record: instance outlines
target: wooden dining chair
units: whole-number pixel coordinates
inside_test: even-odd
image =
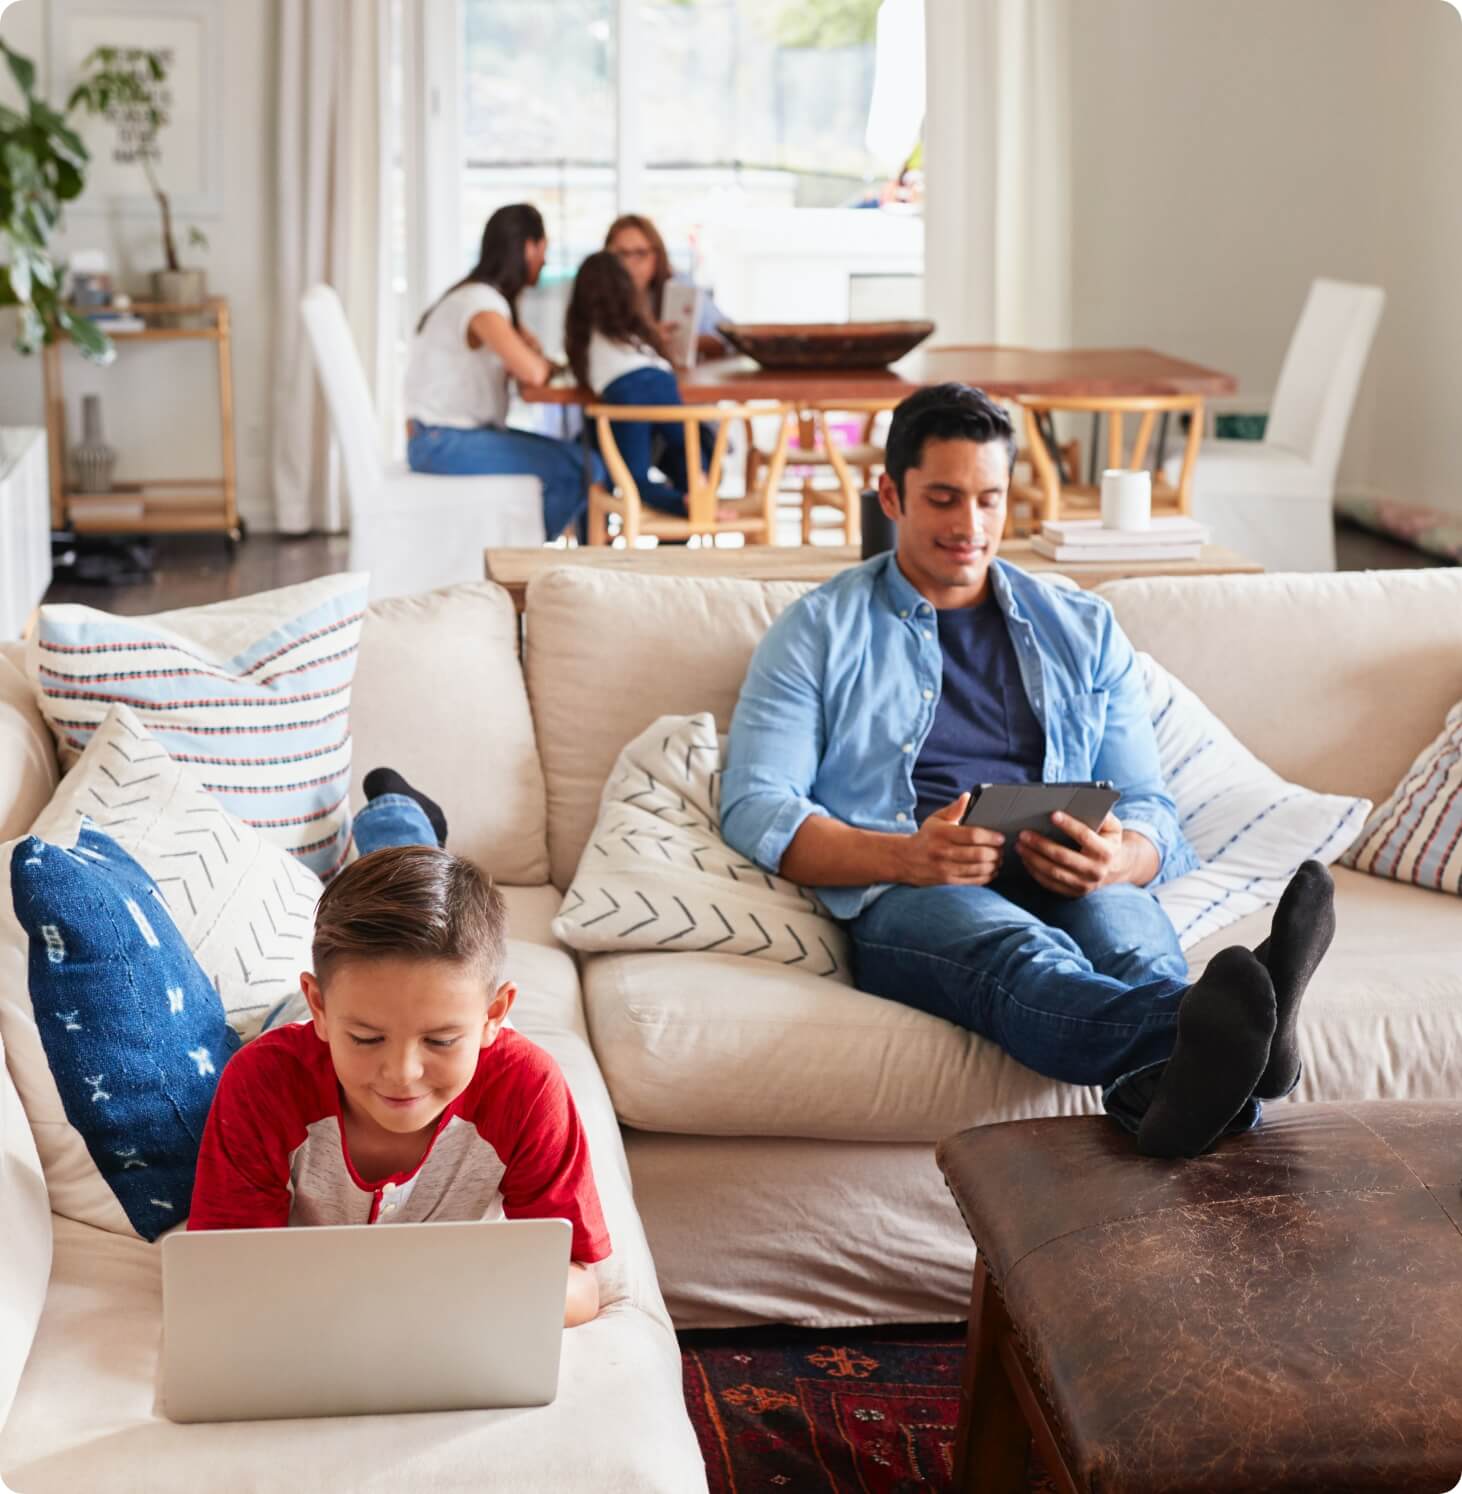
[[[632,548],[643,534],[671,541],[699,536],[712,539],[720,533],[741,533],[748,543],[775,544],[775,501],[786,460],[790,437],[790,408],[783,406],[705,405],[689,406],[630,406],[591,404],[585,416],[595,422],[600,451],[611,478],[611,487],[591,483],[589,497],[588,544],[608,545],[611,540],[609,517],[618,516],[620,534]],[[614,439],[612,424],[623,420],[683,427],[689,485],[686,517],[666,513],[643,502],[636,483]],[[750,481],[734,518],[720,518],[720,493],[731,422],[770,415],[779,417],[779,433],[754,486]],[[702,422],[717,425],[708,465],[702,467]]]
[[[1153,476],[1153,511],[1191,514],[1193,474],[1203,429],[1203,396],[1186,394],[1162,396],[1020,396],[1017,402],[1023,412],[1025,447],[1036,477],[1032,495],[1036,514],[1041,523],[1057,520],[1067,513],[1100,510],[1100,486],[1074,480],[1079,466],[1079,448],[1072,443],[1062,446],[1062,463],[1074,476],[1064,482],[1041,419],[1059,413],[1097,414],[1104,417],[1106,429],[1106,467],[1142,471],[1148,464],[1158,417],[1188,414],[1189,428],[1178,478],[1175,484],[1158,471]],[[1130,451],[1125,444],[1125,417],[1134,413],[1140,417]],[[1019,485],[1012,483],[1012,491],[1017,494]]]
[[[812,543],[817,508],[836,510],[844,544],[861,544],[861,492],[872,484],[875,471],[883,465],[884,449],[872,439],[878,416],[895,408],[899,396],[869,399],[841,399],[798,403],[793,436],[786,454],[783,482],[790,473],[793,480],[788,486],[800,499],[801,543]],[[748,485],[753,484],[770,457],[756,446],[748,427]],[[857,440],[847,441],[831,417],[841,414],[862,415],[861,429]],[[836,486],[818,486],[818,470],[831,472]]]

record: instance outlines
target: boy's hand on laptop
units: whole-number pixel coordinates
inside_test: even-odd
[[[959,822],[967,807],[969,796],[966,792],[950,804],[930,814],[913,835],[905,838],[898,846],[900,873],[897,880],[903,884],[918,886],[949,885],[987,885],[999,871],[1005,838],[998,832],[982,828],[961,826]]]
[[[1042,834],[1025,830],[1017,837],[1016,850],[1031,877],[1043,888],[1066,897],[1079,898],[1115,882],[1131,880],[1130,854],[1120,821],[1110,812],[1095,831],[1073,817],[1057,811],[1051,817],[1053,825],[1077,844],[1073,850]]]

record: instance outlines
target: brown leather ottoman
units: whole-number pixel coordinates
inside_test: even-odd
[[[979,1249],[955,1463],[957,1488],[998,1494],[1023,1490],[1032,1435],[1059,1490],[1133,1494],[1261,1491],[1265,1494],[1435,1494],[1458,1486],[1462,1465],[1462,1102],[1273,1105],[1262,1126],[1192,1163],[1147,1160],[1111,1121],[1094,1117],[1015,1122],[970,1130],[940,1143],[937,1157]]]

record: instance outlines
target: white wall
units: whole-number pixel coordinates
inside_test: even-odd
[[[269,467],[269,437],[273,344],[273,60],[275,16],[274,0],[214,0],[224,52],[221,108],[222,210],[216,218],[198,220],[212,243],[206,257],[179,247],[184,261],[198,260],[208,271],[210,290],[229,297],[233,314],[239,510],[251,528],[272,529],[274,520]],[[218,474],[218,422],[212,345],[124,345],[114,366],[98,371],[68,351],[65,371],[72,440],[79,434],[79,396],[92,391],[101,393],[109,442],[120,450],[118,477],[199,477]],[[159,235],[154,217],[124,217],[91,209],[84,194],[69,211],[61,248],[100,247],[108,250],[126,288],[136,296],[147,290],[149,272],[163,263]],[[41,363],[15,353],[13,313],[0,314],[0,424],[42,422]],[[20,0],[5,11],[0,34],[12,47],[35,59],[46,82],[48,41],[45,0]],[[7,73],[3,97],[11,97]]]
[[[1072,7],[1073,229],[1074,340],[1080,345],[1146,344],[1233,372],[1244,389],[1269,392],[1310,279],[1326,275],[1381,284],[1389,299],[1341,468],[1341,491],[1373,492],[1462,511],[1454,432],[1462,397],[1462,25],[1451,6],[1428,0],[1081,0]]]

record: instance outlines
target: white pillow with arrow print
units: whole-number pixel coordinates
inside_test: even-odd
[[[750,956],[851,984],[846,935],[811,893],[748,862],[722,840],[718,825],[724,739],[709,712],[660,718],[624,748],[602,794],[599,816],[552,930],[567,946],[584,952],[656,950],[710,952]]]

